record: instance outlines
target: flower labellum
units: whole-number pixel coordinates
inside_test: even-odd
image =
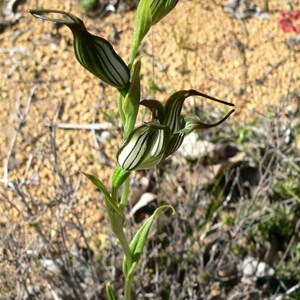
[[[72,31],[74,39],[74,44],[75,56],[82,66],[104,82],[121,90],[125,90],[129,88],[130,74],[128,67],[116,52],[108,41],[100,37],[91,34],[87,30],[82,20],[70,13],[58,10],[30,10],[30,13],[34,16],[43,20],[51,21],[57,23],[66,25]]]

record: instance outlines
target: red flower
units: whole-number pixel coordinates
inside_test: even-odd
[[[294,32],[298,34],[300,34],[300,11],[291,11],[287,12],[282,12],[280,17],[279,24],[281,29],[285,32]]]

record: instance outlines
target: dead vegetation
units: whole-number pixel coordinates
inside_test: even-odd
[[[266,299],[297,299],[300,275],[297,266],[300,254],[299,245],[299,179],[300,157],[296,142],[299,137],[299,106],[294,112],[286,113],[279,110],[269,112],[274,118],[261,118],[243,128],[236,124],[226,124],[217,132],[205,132],[198,139],[211,143],[211,147],[206,143],[201,156],[186,159],[184,152],[164,163],[159,170],[139,173],[135,177],[135,190],[132,196],[132,203],[141,201],[140,208],[132,214],[131,222],[135,231],[145,216],[152,213],[159,203],[171,203],[176,209],[176,216],[167,215],[158,222],[151,236],[142,264],[143,271],[135,276],[136,286],[134,299]],[[106,219],[99,219],[97,224],[85,223],[84,207],[76,205],[78,200],[77,192],[80,188],[80,176],[71,176],[66,172],[59,171],[60,159],[56,143],[56,127],[49,123],[46,156],[50,155],[55,176],[54,198],[42,199],[31,193],[27,188],[33,178],[24,177],[12,182],[1,188],[2,227],[1,234],[1,295],[7,299],[104,299],[103,289],[106,279],[119,282],[121,270],[112,266],[119,266],[122,258],[113,236],[109,235],[104,247],[95,252],[90,245],[97,231],[105,228]],[[95,199],[99,210],[103,210],[100,192]],[[150,200],[145,202],[136,193],[140,195],[147,193],[151,195]]]

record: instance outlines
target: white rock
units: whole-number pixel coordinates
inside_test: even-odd
[[[250,277],[255,275],[257,266],[257,263],[255,259],[251,257],[246,257],[243,262],[242,265],[242,272],[243,276],[245,276]]]
[[[203,141],[199,140],[197,133],[193,132],[192,132],[186,136],[180,148],[179,147],[179,152],[187,159],[191,160],[195,160],[199,158],[212,152],[214,148],[213,144],[207,141]]]
[[[50,272],[57,274],[61,273],[61,272],[59,268],[55,262],[54,264],[54,261],[50,259],[42,258],[41,260],[40,258],[41,265]]]
[[[255,281],[258,278],[263,278],[270,277],[274,276],[275,272],[276,271],[264,262],[260,262],[258,261],[254,258],[250,256],[249,256],[244,259],[244,260],[242,264],[242,272],[244,280],[245,281],[251,280],[251,279]]]
[[[257,268],[256,276],[259,278],[271,277],[275,275],[275,270],[265,263],[263,262],[259,262]]]

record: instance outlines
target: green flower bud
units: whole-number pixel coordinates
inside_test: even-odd
[[[149,31],[151,27],[157,23],[171,11],[175,7],[179,0],[140,0],[137,10],[135,23],[134,30],[133,43],[131,51],[130,60],[129,66],[131,66],[136,56],[143,39]]]
[[[70,28],[73,34],[74,40],[74,44],[75,56],[82,66],[104,82],[121,90],[127,89],[129,85],[130,75],[129,69],[124,62],[116,52],[108,41],[100,37],[91,34],[87,30],[82,20],[70,13],[57,10],[30,10],[30,13],[34,16],[41,19],[58,23],[63,24]]]
[[[179,0],[152,0],[150,5],[152,20],[152,25],[154,25],[160,21],[163,18],[172,10],[173,10]]]

